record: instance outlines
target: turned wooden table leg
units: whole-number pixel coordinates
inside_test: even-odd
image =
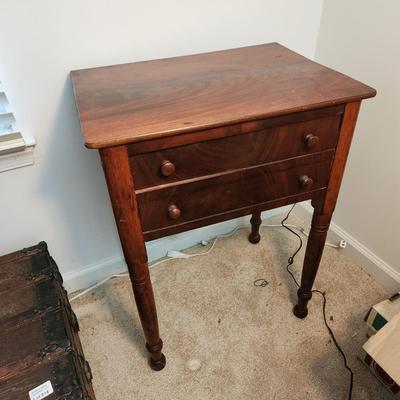
[[[251,232],[248,237],[249,242],[255,244],[259,243],[259,242],[261,238],[259,232],[259,228],[262,222],[261,217],[261,212],[257,212],[252,214],[252,216],[250,220],[251,226]]]
[[[301,283],[298,293],[298,303],[293,310],[294,314],[299,318],[305,318],[308,313],[307,304],[312,296],[312,289],[318,269],[325,244],[326,238],[333,212],[335,208],[345,167],[350,146],[360,106],[360,102],[355,102],[346,104],[341,126],[339,138],[334,157],[331,169],[331,174],[327,185],[326,192],[323,198],[317,198],[312,201],[314,210],[310,234],[308,239],[302,274]]]
[[[298,296],[298,301],[293,310],[294,314],[299,318],[305,318],[308,313],[307,305],[312,296],[312,290],[323,252],[327,234],[332,214],[322,214],[320,208],[315,205],[310,233],[307,244],[303,267],[300,287],[297,292]]]
[[[147,256],[136,199],[126,146],[117,146],[111,148],[101,149],[100,153],[119,234],[126,262],[128,267],[138,311],[146,340],[146,346],[150,354],[150,365],[153,370],[162,370],[167,362],[162,352],[163,343],[159,335],[157,313],[147,260]]]

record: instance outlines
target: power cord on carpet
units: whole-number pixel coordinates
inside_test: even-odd
[[[239,229],[247,228],[247,226],[237,227],[226,234],[222,234],[216,237],[207,251],[200,253],[189,254],[174,250],[168,250],[166,257],[156,262],[149,265],[149,269],[170,260],[172,258],[186,259],[198,256],[202,256],[210,253],[213,249],[218,239],[231,236]],[[68,299],[72,302],[92,291],[94,289],[100,286],[112,278],[120,278],[129,276],[129,273],[123,273],[119,274],[110,275],[79,293],[73,296]],[[290,228],[296,229],[308,238],[308,234],[303,226],[275,224],[263,224],[260,226],[269,228],[282,227],[288,229],[301,240],[300,236]],[[341,241],[339,245],[328,243],[324,244],[327,246],[340,249],[346,246],[346,242]],[[268,285],[267,281],[263,279],[259,279],[257,283],[255,281],[254,285],[264,287]],[[202,241],[202,245],[207,245],[209,241]],[[344,242],[344,245],[341,243]]]
[[[345,368],[349,371],[350,375],[350,380],[348,392],[348,400],[351,400],[352,396],[354,374],[351,368],[349,367],[346,356],[343,350],[337,341],[333,331],[329,325],[327,320],[326,313],[326,304],[327,302],[326,293],[322,291],[317,289],[313,289],[311,293],[317,293],[322,296],[323,300],[323,305],[322,307],[324,323],[336,347],[341,355],[343,359]],[[294,263],[294,259],[301,249],[303,245],[302,238],[295,231],[291,229],[290,225],[286,225],[285,223],[288,219],[291,213],[296,205],[296,202],[290,209],[285,218],[281,222],[281,226],[289,231],[296,236],[299,240],[299,245],[295,252],[289,257],[287,266],[286,267],[287,272],[289,273],[297,287],[299,288],[300,286],[294,275],[290,269],[291,265]],[[257,286],[264,286],[262,285],[256,285],[256,282],[261,280],[259,279],[253,283]]]
[[[302,226],[285,224],[294,208],[297,204],[294,204],[280,224],[262,224],[263,227],[282,227],[286,229],[296,236],[299,240],[299,246],[289,259],[286,268],[287,271],[291,276],[297,287],[301,287],[289,267],[294,263],[294,259],[301,249],[303,245],[302,237],[296,232],[293,229],[297,230],[308,238],[308,234]],[[242,227],[237,227],[228,233],[217,236],[213,241],[209,249],[201,253],[185,253],[173,250],[168,251],[167,257],[149,265],[149,268],[153,268],[158,265],[170,260],[172,258],[177,258],[186,259],[198,256],[202,256],[208,254],[213,250],[218,239],[231,236],[240,229],[246,228],[247,226]],[[335,345],[343,358],[345,367],[350,373],[350,380],[348,400],[351,400],[353,384],[353,372],[348,365],[346,355],[338,343],[332,330],[327,322],[326,313],[326,293],[314,288],[311,292],[320,294],[323,299],[323,316],[325,325]],[[104,283],[113,278],[129,277],[129,273],[122,273],[115,275],[111,275],[86,289],[76,295],[71,297],[69,301],[74,301],[90,292]],[[263,277],[254,281],[255,286],[265,287],[269,284]],[[328,243],[324,245],[335,248],[342,248],[346,247],[346,242],[342,241],[339,245]],[[207,245],[209,241],[203,241],[202,244]]]
[[[214,238],[210,247],[205,252],[199,253],[195,253],[189,254],[174,250],[169,250],[166,257],[156,262],[150,264],[149,267],[150,269],[169,260],[173,258],[188,259],[194,257],[207,255],[213,250],[218,239],[231,236],[238,230],[243,227],[237,227],[226,234],[222,234]],[[109,280],[113,278],[117,278],[128,277],[130,273],[122,273],[120,274],[116,274],[110,275],[105,278],[97,283],[91,286],[79,293],[69,298],[70,302],[74,301],[90,292],[105,283]],[[206,245],[209,243],[205,241]]]
[[[289,224],[284,226],[281,225],[283,224],[264,224],[260,225],[263,227],[267,227],[274,228],[272,227],[283,228],[292,228],[298,231],[306,237],[308,238],[309,234],[305,229],[303,226],[293,225]],[[342,240],[337,244],[327,242],[326,241],[325,246],[334,248],[339,249],[343,249],[347,247],[347,242],[344,240]],[[291,230],[291,232],[298,236],[296,233]]]

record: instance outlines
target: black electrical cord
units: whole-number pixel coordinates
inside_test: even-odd
[[[345,368],[349,371],[350,375],[350,380],[348,394],[348,400],[351,400],[352,396],[353,386],[353,382],[354,374],[351,368],[349,367],[346,356],[343,350],[336,340],[335,336],[333,331],[329,325],[326,316],[326,304],[327,302],[326,293],[317,289],[313,289],[311,293],[317,293],[321,295],[323,299],[323,305],[322,307],[324,323],[336,347],[341,355],[343,359]],[[299,245],[298,247],[291,257],[289,257],[287,266],[286,267],[287,272],[290,274],[293,280],[297,287],[301,287],[300,286],[290,268],[294,261],[295,256],[299,253],[303,245],[302,239],[300,235],[289,227],[284,224],[288,219],[291,213],[296,205],[296,202],[291,208],[284,219],[280,222],[282,226],[296,236],[299,240]]]

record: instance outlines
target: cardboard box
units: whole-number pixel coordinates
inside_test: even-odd
[[[390,321],[396,314],[400,313],[400,292],[391,297],[373,306],[370,310],[366,317],[367,324],[370,329],[370,333],[374,333],[378,331]]]
[[[400,398],[400,313],[393,317],[374,335],[364,344],[360,353],[359,357],[369,369],[393,395]]]

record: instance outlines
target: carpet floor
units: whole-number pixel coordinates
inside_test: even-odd
[[[128,278],[115,278],[74,302],[73,306],[81,325],[80,337],[94,376],[93,384],[98,400],[172,400],[240,399],[303,400],[308,399],[347,400],[349,374],[323,323],[321,297],[315,293],[309,305],[309,316],[304,320],[296,319],[291,312],[296,296],[296,287],[285,269],[287,259],[296,248],[298,240],[283,228],[262,228],[262,240],[257,246],[247,242],[248,229],[241,229],[228,238],[221,238],[209,254],[188,259],[172,259],[151,269],[151,273],[158,310],[160,330],[168,363],[163,371],[155,372],[148,367],[144,341]],[[357,358],[357,353],[366,339],[366,325],[363,318],[369,307],[388,296],[383,289],[358,266],[344,257],[339,250],[326,247],[315,287],[327,292],[327,314],[330,324],[347,355],[355,374],[353,399],[388,400],[392,397]],[[292,269],[299,278],[304,251],[298,254]],[[253,281],[263,277],[269,284],[264,287],[255,287]],[[187,252],[201,252],[208,248],[197,246]],[[275,216],[271,223],[279,221]]]

